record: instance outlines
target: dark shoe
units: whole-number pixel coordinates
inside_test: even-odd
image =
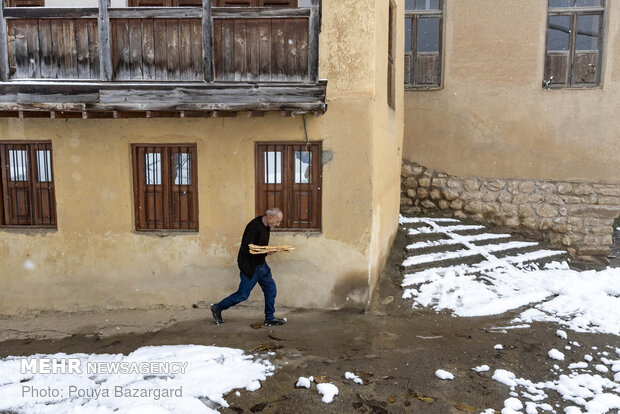
[[[275,318],[275,317],[271,319],[265,319],[264,324],[266,326],[277,326],[285,324],[287,321],[287,319],[285,318],[279,319],[281,318]]]
[[[217,304],[212,304],[210,307],[215,322],[219,325],[219,324],[223,324],[224,322],[222,318],[221,311],[218,307]]]

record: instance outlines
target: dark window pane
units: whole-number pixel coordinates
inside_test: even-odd
[[[549,2],[549,6],[550,8],[557,7],[573,7],[575,4],[575,0],[550,0]]]
[[[51,159],[50,155],[51,155],[49,150],[36,150],[37,168],[38,172],[37,179],[40,182],[51,182]]]
[[[414,0],[406,0],[405,3],[405,10],[413,10],[414,8]]]
[[[439,8],[439,0],[415,0],[415,9],[418,10],[438,10]]]
[[[409,52],[411,51],[412,43],[412,19],[408,18],[405,21],[405,52]]]
[[[598,40],[600,16],[598,15],[579,15],[577,18],[577,29],[576,50],[598,50]]]
[[[439,23],[440,19],[437,17],[421,17],[418,21],[418,26],[416,35],[417,37],[417,52],[439,52]]]
[[[13,182],[24,181],[28,181],[28,168],[27,151],[23,150],[9,150],[9,158],[10,180]]]
[[[191,185],[190,170],[190,153],[175,153],[173,158],[174,158],[175,185]]]
[[[576,4],[578,8],[579,7],[600,7],[601,5],[601,0],[577,0]]]
[[[550,16],[549,19],[548,29],[547,50],[550,51],[569,51],[570,23],[570,16]]]
[[[161,153],[145,153],[145,165],[146,185],[161,185]]]

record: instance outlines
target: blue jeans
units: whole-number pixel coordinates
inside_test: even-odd
[[[275,310],[276,285],[273,279],[271,271],[268,265],[265,263],[257,266],[251,279],[240,273],[240,283],[237,291],[221,301],[217,305],[220,310],[224,310],[229,308],[248,299],[250,293],[257,283],[261,286],[264,294],[265,304],[265,320],[273,319]]]

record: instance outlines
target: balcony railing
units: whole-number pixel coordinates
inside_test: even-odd
[[[106,0],[100,0],[100,8],[0,8],[0,111],[240,111],[324,111],[326,82],[318,80],[318,42],[320,26],[319,0],[313,0],[313,6],[305,8],[211,8],[211,0],[203,0],[203,7],[149,8],[109,8]]]

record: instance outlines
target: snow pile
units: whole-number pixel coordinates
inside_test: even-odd
[[[565,359],[565,355],[561,352],[554,348],[555,349],[551,349],[548,353],[549,358],[556,360],[562,361]]]
[[[308,378],[304,377],[299,377],[299,378],[295,386],[299,388],[305,388],[309,389],[313,380],[313,378],[312,376]]]
[[[8,357],[0,360],[0,411],[35,412],[95,412],[99,414],[118,412],[173,412],[216,413],[210,406],[229,406],[223,396],[235,389],[255,390],[260,388],[260,381],[273,374],[274,366],[266,360],[256,360],[239,349],[208,346],[181,345],[142,347],[126,356],[119,354],[67,354],[61,353],[50,355],[39,354],[28,357]],[[23,368],[24,361],[44,361],[49,359],[65,366],[73,364],[76,369],[50,374]],[[154,366],[160,366],[159,370],[152,371]]]
[[[339,391],[335,385],[331,383],[320,383],[316,385],[319,394],[323,395],[322,400],[325,403],[331,403],[336,395],[338,395]]]
[[[567,364],[567,374],[556,374],[558,378],[541,382],[534,382],[530,380],[518,377],[512,372],[502,369],[496,369],[491,378],[509,387],[512,398],[506,399],[502,413],[512,413],[522,409],[517,407],[518,396],[525,401],[526,412],[552,411],[551,405],[544,402],[548,397],[548,391],[552,390],[560,394],[563,400],[570,405],[564,408],[563,413],[606,413],[612,410],[620,409],[620,385],[617,378],[611,379],[612,372],[620,371],[620,348],[616,348],[615,351],[619,359],[614,361],[604,355],[610,356],[608,351],[597,352],[597,356],[603,364],[596,364],[592,367],[588,364],[594,359],[590,355],[586,355],[588,362],[583,361]],[[554,365],[555,371],[565,371],[558,366]]]
[[[530,323],[536,321],[548,321],[555,322],[575,331],[608,333],[620,335],[620,280],[620,268],[610,268],[600,271],[586,271],[582,272],[571,270],[566,263],[553,262],[540,269],[535,265],[525,263],[563,253],[558,251],[541,250],[498,258],[493,253],[521,246],[523,242],[512,242],[479,246],[472,241],[479,240],[490,240],[499,236],[491,234],[461,235],[454,232],[469,227],[452,224],[458,220],[451,219],[407,218],[401,217],[400,223],[421,223],[426,226],[411,231],[442,234],[447,240],[428,242],[420,242],[410,246],[409,255],[403,263],[405,267],[434,261],[472,256],[482,256],[485,260],[472,265],[464,264],[442,267],[435,267],[404,275],[402,285],[404,289],[403,298],[414,300],[413,306],[432,307],[437,310],[450,310],[457,316],[471,317],[499,314],[528,305],[535,305],[520,314],[513,322],[518,323]],[[444,252],[415,255],[415,249],[439,243],[448,244],[458,244],[466,247],[455,252]]]
[[[503,345],[501,344],[496,344],[494,347],[495,350],[503,350]]]
[[[349,372],[345,372],[345,378],[351,380],[356,383],[359,384],[363,384],[363,380],[358,376],[353,373]]]
[[[490,370],[490,367],[487,365],[481,365],[471,369],[477,372],[485,372]]]
[[[435,375],[439,378],[443,380],[452,380],[454,379],[454,375],[451,373],[440,369],[435,372]]]

